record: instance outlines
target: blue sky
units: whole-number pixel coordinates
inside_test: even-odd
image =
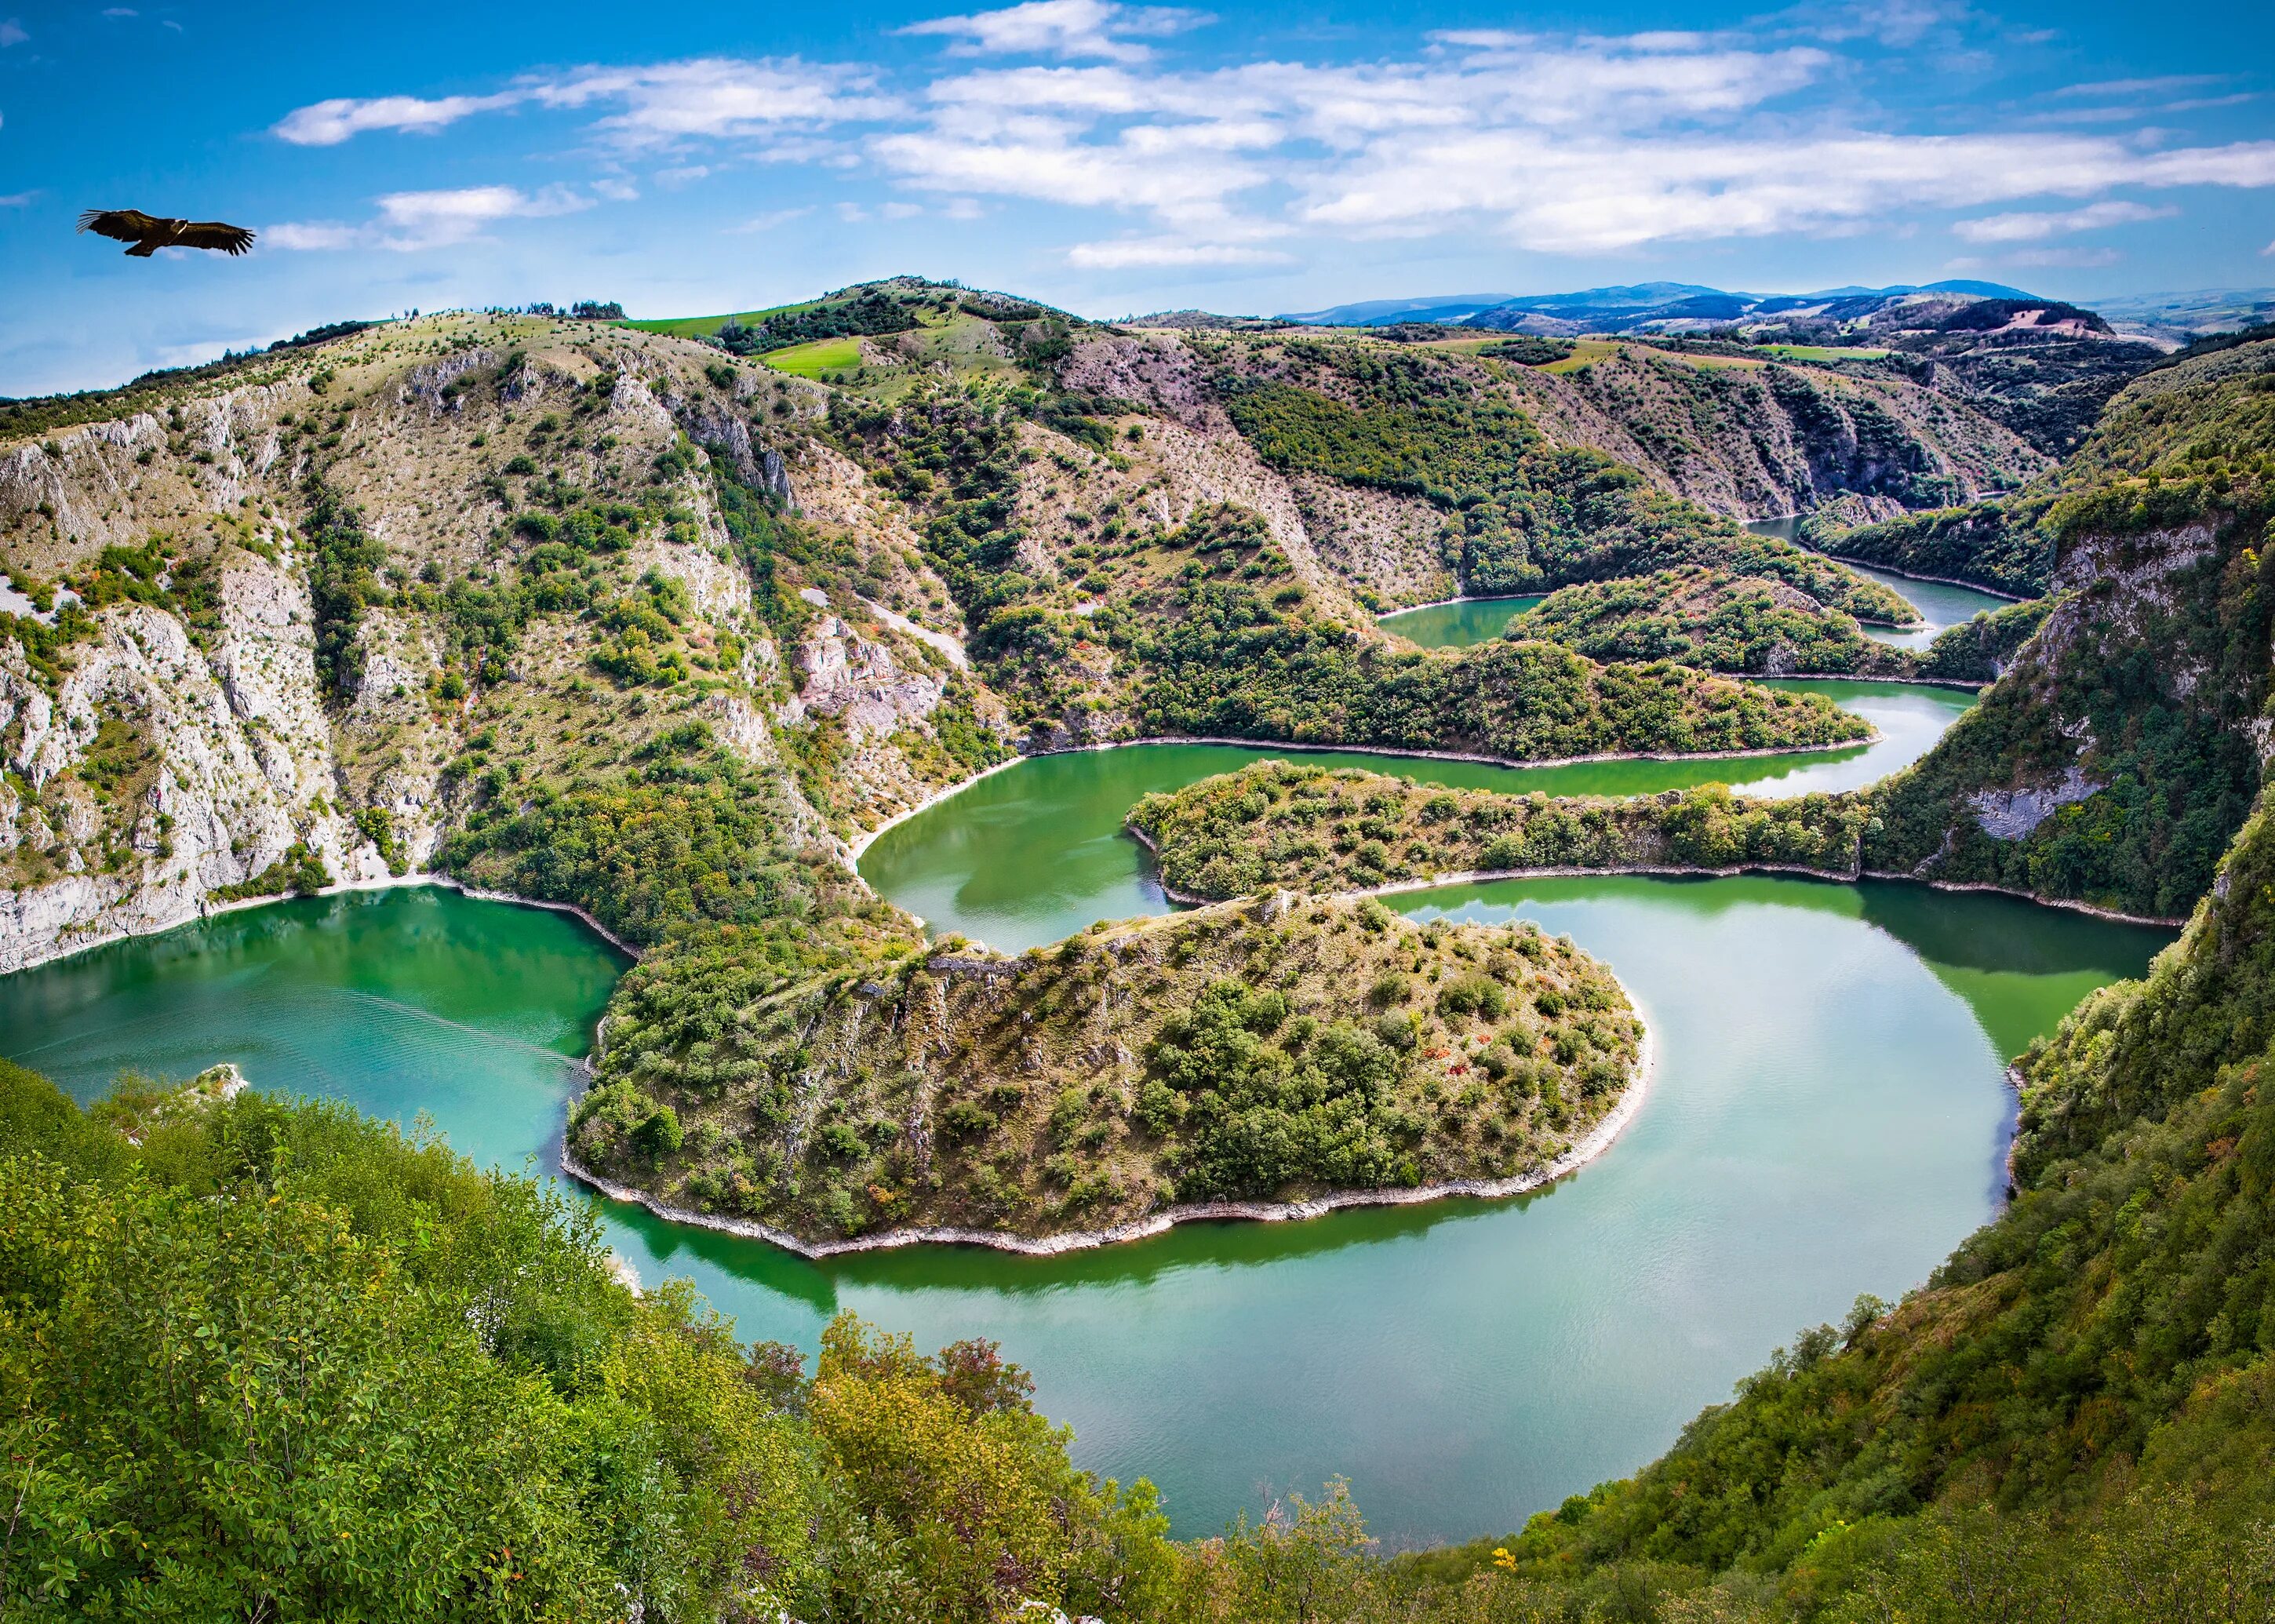
[[[643,316],[749,308],[903,269],[1024,291],[1096,316],[1190,305],[1251,313],[1432,292],[1538,291],[1662,278],[1767,291],[1978,276],[2070,298],[2275,283],[2275,14],[2264,4],[1970,5],[1918,0],[1752,12],[1675,3],[1546,11],[1457,4],[1389,9],[1301,0],[1182,6],[1046,0],[990,11],[920,4],[812,6],[433,0],[376,4],[0,2],[0,396],[107,384],[345,316],[535,299],[616,298]],[[230,219],[262,233],[246,260],[173,251],[142,261],[70,228],[89,205]]]

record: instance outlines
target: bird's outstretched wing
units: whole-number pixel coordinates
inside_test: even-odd
[[[178,245],[218,250],[231,255],[238,255],[246,252],[255,238],[255,233],[250,230],[220,222],[193,222],[174,239]]]
[[[139,242],[151,234],[160,223],[155,218],[137,210],[100,210],[92,208],[82,212],[76,228],[81,233],[91,230],[102,237],[128,243]]]

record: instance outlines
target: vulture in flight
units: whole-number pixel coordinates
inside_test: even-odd
[[[193,222],[178,218],[157,218],[134,209],[113,210],[88,209],[79,217],[78,230],[132,245],[125,251],[129,257],[150,257],[160,248],[172,246],[218,250],[234,256],[245,253],[255,238],[253,230],[219,222]]]

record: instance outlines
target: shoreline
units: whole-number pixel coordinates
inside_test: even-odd
[[[1906,579],[1951,585],[1979,592],[2013,602],[2023,602],[2034,600],[1976,582],[1955,578],[1924,574],[1875,561],[1814,548],[1801,540],[1797,534],[1791,539],[1792,544],[1806,552],[1854,566],[1860,566],[1894,575]],[[1751,528],[1753,525],[1805,519],[1809,515],[1797,512],[1737,522],[1755,535],[1768,535]],[[1969,499],[1970,506],[2002,498],[2014,493],[2002,492]]]
[[[1330,898],[1402,895],[1512,880],[1624,875],[1729,878],[1751,873],[1792,874],[1840,885],[1871,880],[1917,885],[1948,892],[1978,892],[2008,896],[2039,906],[2067,910],[2112,922],[2169,929],[2185,928],[2188,918],[2128,914],[2079,901],[2047,898],[1993,883],[1937,880],[1900,872],[1860,868],[1845,872],[1800,865],[1762,862],[1719,866],[1645,864],[1591,866],[1556,865],[1503,870],[1452,871],[1347,891],[1297,894]],[[1183,906],[1201,907],[1238,899],[1209,897],[1176,889],[1160,878],[1157,844],[1145,830],[1126,822],[1123,828],[1157,860],[1153,878],[1166,898]]]
[[[1153,736],[1017,753],[940,790],[890,817],[848,844],[848,861],[858,879],[858,860],[881,835],[989,777],[1030,760],[1130,748],[1188,744],[1216,745],[1262,751],[1378,755],[1406,759],[1454,761],[1524,771],[1630,760],[1675,761],[1736,759],[1843,751],[1867,747],[1885,741],[1885,735],[1874,725],[1864,737],[1826,743],[1714,752],[1634,752],[1526,760],[1476,753],[1378,746],[1261,740],[1223,736]],[[1876,680],[1903,683],[1911,679],[1865,679],[1797,676],[1773,680]]]
[[[197,911],[145,930],[123,929],[31,958],[4,974],[19,973],[126,941],[155,937],[233,913],[291,902],[301,896],[324,897],[413,887],[430,887],[453,890],[472,899],[571,914],[616,950],[636,962],[643,956],[640,949],[621,939],[578,905],[476,888],[447,874],[424,872],[358,880],[338,881],[310,893],[288,892],[200,905]]]
[[[1828,552],[1818,555],[1835,561],[1894,575],[1905,579],[1949,585],[1979,593],[2013,603],[2030,601],[2034,600],[1969,580],[1924,574],[1871,560]]]
[[[1478,596],[1462,595],[1376,612],[1373,616],[1378,624],[1387,619],[1427,609],[1468,603],[1485,603],[1515,601],[1529,598],[1538,602],[1552,593],[1515,593]]]
[[[560,1166],[565,1176],[611,1199],[639,1206],[661,1220],[761,1241],[814,1262],[836,1256],[925,1245],[971,1245],[1030,1257],[1052,1257],[1153,1237],[1185,1223],[1215,1221],[1281,1222],[1312,1219],[1348,1208],[1416,1205],[1447,1199],[1502,1200],[1546,1187],[1578,1171],[1606,1152],[1641,1110],[1658,1064],[1654,1029],[1622,982],[1641,1031],[1637,1056],[1621,1098],[1578,1142],[1534,1172],[1496,1180],[1456,1180],[1432,1185],[1338,1191],[1291,1202],[1229,1201],[1177,1204],[1121,1225],[1038,1237],[945,1226],[913,1226],[837,1241],[809,1242],[764,1222],[696,1212],[632,1187],[617,1184],[586,1168],[563,1144]]]
[[[1740,680],[1765,683],[1788,681],[1873,683],[1892,685],[1928,686],[1977,692],[1991,684],[1965,679],[1941,678],[1922,676],[1890,676],[1832,672],[1821,673],[1720,674],[1732,676]]]

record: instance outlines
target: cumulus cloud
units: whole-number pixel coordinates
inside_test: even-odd
[[[488,226],[499,220],[564,215],[593,207],[593,200],[559,186],[532,194],[509,185],[495,185],[452,189],[389,193],[376,200],[377,214],[362,225],[336,222],[292,222],[265,227],[261,238],[267,247],[299,251],[377,248],[397,252],[417,252],[455,245],[475,238]]]
[[[1311,224],[1367,234],[1399,235],[1451,229],[1466,220],[1496,226],[1519,245],[1549,252],[1612,253],[1653,243],[1844,229],[1911,208],[1963,208],[2041,195],[2086,195],[2119,186],[2275,185],[2275,141],[2144,155],[2120,141],[2045,135],[1921,137],[1851,132],[1781,139],[1547,139],[1536,132],[1483,130],[1379,145],[1363,162],[1314,174],[1296,213]]]
[[[31,37],[16,18],[0,19],[0,48],[11,47],[26,42]]]
[[[2172,216],[2179,212],[2172,207],[2158,208],[2125,200],[2112,200],[2060,212],[2015,212],[1958,222],[1952,228],[1955,235],[1969,242],[1989,243],[2034,241],[2061,235]]]
[[[1167,268],[1290,263],[1292,257],[1283,252],[1234,244],[1180,241],[1173,238],[1122,238],[1075,245],[1067,254],[1069,263],[1079,268],[1114,270],[1141,268]]]
[[[1024,4],[990,11],[926,20],[902,28],[902,34],[946,36],[956,42],[949,49],[957,54],[1031,55],[1139,63],[1152,55],[1151,48],[1137,42],[1173,34],[1213,20],[1203,13],[1184,8],[1120,4],[1112,0],[1026,0]]]
[[[1996,26],[1954,0],[1908,0],[1796,10],[1738,29],[1605,35],[1467,28],[1432,34],[1418,49],[1364,61],[1250,60],[1211,67],[1164,66],[1147,43],[1204,20],[1198,11],[1105,0],[1029,0],[1026,4],[923,21],[903,32],[946,41],[951,54],[1045,59],[965,64],[903,86],[869,65],[716,57],[533,75],[480,94],[335,100],[297,110],[275,127],[284,140],[329,146],[377,130],[429,133],[482,112],[547,110],[585,116],[599,178],[576,193],[468,188],[465,197],[510,198],[492,213],[380,214],[361,227],[305,222],[287,235],[412,247],[462,241],[493,220],[631,192],[621,176],[637,155],[663,186],[754,159],[873,174],[956,220],[998,199],[1117,217],[1069,231],[1068,263],[1093,270],[1277,262],[1304,239],[1492,235],[1518,248],[1564,254],[1620,253],[1667,243],[1886,230],[1931,211],[1969,215],[1952,228],[1961,242],[2022,247],[2173,212],[2114,194],[2275,186],[2275,140],[2177,146],[2093,98],[2165,95],[2210,83],[2204,75],[2074,86],[2000,124],[1945,134],[1858,98],[1859,70],[1880,42],[1952,38]],[[839,193],[855,218],[894,218],[888,196]],[[2064,111],[2060,125],[2029,122],[2050,105]]]
[[[882,117],[894,110],[891,101],[869,94],[875,77],[866,69],[805,63],[797,58],[752,59],[712,57],[624,68],[585,68],[556,78],[534,79],[492,94],[426,99],[406,95],[323,101],[296,110],[272,128],[281,139],[297,145],[329,146],[374,131],[432,133],[476,114],[533,105],[571,110],[600,105],[619,109],[599,120],[594,128],[621,145],[652,146],[684,138],[727,139],[748,136],[781,127]]]
[[[389,131],[435,133],[472,114],[510,107],[525,98],[515,92],[482,96],[460,95],[428,100],[404,94],[361,100],[340,98],[323,101],[294,110],[273,127],[273,132],[289,143],[305,146],[333,146],[370,131]]]

